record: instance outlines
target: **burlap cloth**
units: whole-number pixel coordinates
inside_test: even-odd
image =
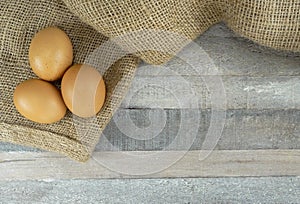
[[[101,32],[106,36],[113,38],[138,30],[149,30],[149,29],[170,31],[186,37],[190,39],[194,39],[214,24],[221,21],[225,21],[228,26],[237,33],[254,41],[262,45],[274,48],[274,49],[300,52],[300,0],[113,0],[109,1],[97,0],[64,0],[67,6],[78,16],[85,22]],[[168,40],[168,36],[163,35],[153,36],[149,39],[145,37],[143,39],[123,38],[122,45],[126,48],[136,47],[138,51],[157,43],[157,47],[168,45],[172,44],[172,48],[178,50],[184,46],[185,42],[180,38],[176,39],[172,38]],[[145,61],[151,64],[160,64],[170,59],[172,55],[168,53],[147,51],[136,54]]]
[[[18,83],[27,79],[36,77],[31,71],[28,61],[28,48],[33,35],[42,28],[52,25],[62,28],[70,37],[74,47],[75,57],[74,62],[83,62],[90,53],[109,38],[111,39],[125,34],[143,30],[155,30],[170,31],[190,39],[194,39],[214,24],[223,20],[235,32],[260,44],[280,50],[286,50],[296,52],[300,52],[300,0],[111,0],[107,1],[99,0],[57,0],[50,1],[43,0],[2,0],[0,4],[1,18],[1,30],[0,34],[1,40],[0,60],[1,70],[0,76],[1,84],[1,109],[0,140],[13,143],[30,146],[61,153],[79,161],[87,161],[99,139],[101,132],[109,121],[125,94],[131,82],[138,63],[138,58],[131,55],[126,56],[114,64],[104,75],[107,87],[107,99],[103,108],[92,125],[87,127],[80,119],[74,119],[70,113],[60,122],[50,125],[43,125],[34,123],[22,117],[15,109],[12,98],[14,89]],[[170,45],[178,52],[187,42],[180,38],[176,39],[164,35],[152,36],[154,38],[134,38],[134,34],[129,38],[119,41],[123,48],[141,50],[152,44],[159,46]],[[160,64],[170,59],[173,55],[169,53],[150,50],[142,50],[135,55],[152,64]],[[78,134],[78,126],[80,131],[84,131]]]
[[[30,78],[36,78],[29,65],[28,58],[28,51],[31,40],[35,33],[41,29],[50,25],[60,27],[69,35],[74,47],[74,62],[79,63],[83,63],[88,55],[108,39],[83,22],[69,11],[65,5],[59,0],[46,1],[40,0],[6,0],[0,2],[1,20],[1,30],[0,34],[1,42],[0,59],[1,71],[0,75],[1,91],[1,108],[0,141],[8,142],[35,147],[47,150],[61,153],[79,161],[86,161],[90,156],[99,139],[101,132],[109,121],[113,113],[119,105],[126,93],[134,74],[138,62],[136,57],[131,56],[127,56],[115,63],[110,69],[106,71],[104,76],[107,90],[106,101],[101,111],[98,115],[97,120],[85,127],[86,124],[76,117],[74,119],[70,112],[59,122],[54,124],[48,125],[37,124],[26,119],[18,113],[13,104],[13,93],[16,86],[21,82]]]

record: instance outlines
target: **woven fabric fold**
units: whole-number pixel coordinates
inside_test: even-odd
[[[214,24],[221,21],[225,21],[228,26],[239,35],[250,39],[262,45],[270,47],[279,50],[284,50],[296,52],[300,52],[300,0],[123,0],[114,0],[110,1],[98,0],[63,0],[70,10],[88,24],[111,39],[129,34],[138,31],[144,31],[145,34],[135,38],[129,38],[125,37],[118,43],[129,50],[133,47],[137,50],[142,50],[135,54],[148,63],[153,64],[160,64],[165,62],[172,58],[172,56],[187,44],[179,38],[175,39],[171,37],[168,41],[168,35],[154,35],[150,38],[147,37],[148,30],[154,30],[171,32],[188,39],[193,40]],[[158,50],[145,50],[146,45],[152,45],[157,43]],[[169,53],[161,51],[166,44],[171,48]]]

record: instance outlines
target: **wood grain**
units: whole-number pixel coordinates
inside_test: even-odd
[[[108,162],[121,165],[123,169],[134,167],[137,159],[127,160],[130,154],[134,158],[141,158],[150,153],[148,152],[96,152],[91,160],[84,164],[74,162],[66,158],[53,153],[13,152],[4,152],[0,153],[0,181],[31,180],[38,180],[75,179],[106,178],[161,178],[184,177],[219,177],[264,176],[300,176],[300,150],[225,150],[223,151],[214,151],[204,160],[200,161],[199,158],[207,154],[207,151],[191,151],[186,153],[185,156],[174,164],[157,173],[144,175],[141,171],[139,175],[128,175],[112,171],[101,165],[99,161],[103,163]],[[160,165],[167,160],[163,158],[175,158],[185,152],[173,151],[159,152],[149,152],[152,154],[151,159],[141,163],[141,169],[156,169],[152,167]]]
[[[135,76],[128,93],[120,106],[123,108],[162,108],[173,109],[196,108],[207,109],[212,108],[216,101],[212,101],[212,96],[219,94],[209,90],[203,79],[204,76],[182,76],[178,75],[166,76],[162,75],[152,76],[141,76]],[[219,79],[223,82],[219,85],[224,87],[225,96],[217,100],[225,100],[226,104],[226,109],[257,109],[261,110],[272,109],[280,110],[285,109],[300,109],[300,78],[299,76],[283,76],[261,77],[229,76],[220,76],[213,79]],[[300,70],[300,64],[298,68]]]
[[[124,151],[161,151],[162,149],[169,148],[172,142],[173,148],[168,150],[183,150],[182,145],[190,139],[195,138],[191,145],[190,150],[201,150],[203,142],[207,137],[208,128],[218,125],[211,120],[211,112],[206,110],[180,109],[159,110],[155,109],[119,109],[104,131],[104,133],[96,147],[96,151],[113,151],[112,147]],[[282,110],[278,111],[270,110],[226,110],[226,119],[224,128],[215,150],[246,150],[269,149],[300,149],[300,110]],[[198,132],[194,135],[183,132],[179,133],[180,130],[193,130],[198,128]],[[199,120],[194,119],[200,114]],[[162,117],[163,113],[167,116]],[[132,124],[133,128],[129,126]]]

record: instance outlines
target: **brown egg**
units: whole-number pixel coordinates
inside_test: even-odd
[[[102,77],[98,71],[93,67],[88,65],[76,64],[69,68],[64,75],[62,81],[61,85],[62,95],[65,103],[71,112],[78,116],[83,117],[91,117],[96,115],[100,110],[104,103],[105,99],[106,90],[104,81]]]
[[[29,62],[32,69],[35,74],[42,79],[49,81],[53,81],[61,78],[68,67],[72,64],[73,56],[73,51],[71,42],[69,38],[65,32],[56,27],[48,27],[38,32],[34,37],[31,42],[29,50]]]
[[[61,96],[60,91],[56,87],[49,83],[45,81],[38,79],[30,79],[23,82],[18,85],[15,90],[13,98],[15,106],[19,113],[28,119],[35,122],[47,124],[53,123],[58,121],[63,118],[66,112],[66,107]]]

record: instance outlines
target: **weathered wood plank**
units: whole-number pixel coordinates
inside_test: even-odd
[[[17,203],[30,203],[53,204],[86,203],[90,204],[107,203],[152,203],[159,204],[184,203],[199,204],[197,203],[237,204],[244,203],[242,204],[258,203],[295,204],[299,204],[300,184],[300,177],[241,177],[235,178],[228,177],[224,178],[188,178],[166,179],[102,179],[72,180],[22,181],[0,182],[0,203],[6,204]]]
[[[161,110],[155,109],[119,109],[104,131],[104,135],[100,139],[100,141],[96,147],[96,151],[110,151],[114,148],[123,151],[150,151],[154,150],[159,151],[166,148],[171,148],[169,144],[173,144],[172,150],[182,150],[183,142],[187,142],[187,138],[194,137],[190,149],[193,150],[201,150],[203,142],[207,137],[207,132],[210,125],[213,126],[211,119],[211,114],[210,110],[176,109]],[[300,149],[300,110],[242,110],[227,110],[225,125],[221,136],[215,149],[220,150],[244,150],[267,149]],[[6,143],[0,143],[0,151],[37,151],[36,149],[23,147]],[[183,135],[178,132],[181,127],[187,130],[198,130],[197,135]],[[174,140],[180,136],[184,139],[178,140]],[[182,114],[186,114],[184,118],[188,118],[188,120],[183,119]],[[199,117],[199,121],[194,119]],[[165,118],[161,116],[165,114]],[[130,128],[130,124],[134,127]]]
[[[119,109],[116,113],[111,121],[106,128],[96,148],[98,151],[111,151],[112,147],[124,151],[136,151],[143,150],[148,151],[155,150],[159,151],[163,149],[170,148],[173,150],[183,150],[182,146],[192,138],[195,140],[191,142],[190,150],[201,150],[204,139],[209,139],[207,135],[208,128],[220,125],[211,121],[211,111],[185,110],[153,110]],[[243,150],[266,149],[300,149],[300,111],[296,110],[283,110],[279,111],[269,110],[258,111],[246,110],[227,110],[225,125],[222,133],[215,149],[220,150]],[[192,130],[198,128],[198,131],[194,136],[189,133],[185,135],[185,131],[179,133],[179,130]],[[165,118],[161,116],[165,113]],[[194,119],[199,117],[199,121]],[[181,116],[185,113],[185,117]],[[170,147],[171,142],[173,146]]]
[[[207,109],[212,107],[216,102],[211,99],[212,96],[218,94],[209,90],[201,76],[155,76],[138,76],[133,80],[132,85],[127,95],[121,105],[122,108],[165,108],[172,109],[195,108]],[[280,110],[285,109],[300,109],[300,76],[289,77],[285,76],[269,77],[250,77],[228,76],[221,77],[226,96],[219,99],[220,100],[226,100],[226,109],[258,109],[262,110],[269,109],[276,109]]]
[[[151,152],[152,156],[146,161],[141,159],[145,155],[149,154],[149,152],[96,152],[91,160],[85,164],[77,163],[66,158],[53,153],[36,153],[28,152],[24,153],[18,152],[4,152],[0,153],[0,181],[28,180],[51,179],[79,179],[102,178],[149,178],[182,177],[200,177],[255,176],[300,176],[300,150],[261,150],[239,151],[235,150],[225,151],[214,151],[204,160],[200,161],[198,157],[208,154],[204,151],[191,151],[186,153],[184,157],[173,165],[167,167],[162,171],[152,174],[143,175],[143,170],[154,169],[153,167],[163,165],[167,158],[177,158],[182,152],[169,151],[163,152]],[[110,166],[117,165],[122,166],[122,172],[129,172],[129,169],[133,168],[132,172],[138,172],[142,175],[128,175],[112,171],[107,169],[108,166],[103,166],[95,161],[100,161],[103,163],[109,162]],[[132,156],[130,160],[128,155]],[[141,166],[134,166],[139,164]]]
[[[155,203],[157,204],[186,203],[196,204],[201,203],[233,204],[246,203],[268,203],[285,204],[289,203],[298,204],[300,191],[300,177],[242,177],[235,178],[228,177],[224,178],[188,178],[166,179],[102,179],[72,180],[23,181],[0,182],[0,203],[21,203],[25,204],[30,203],[64,204],[75,203]]]

